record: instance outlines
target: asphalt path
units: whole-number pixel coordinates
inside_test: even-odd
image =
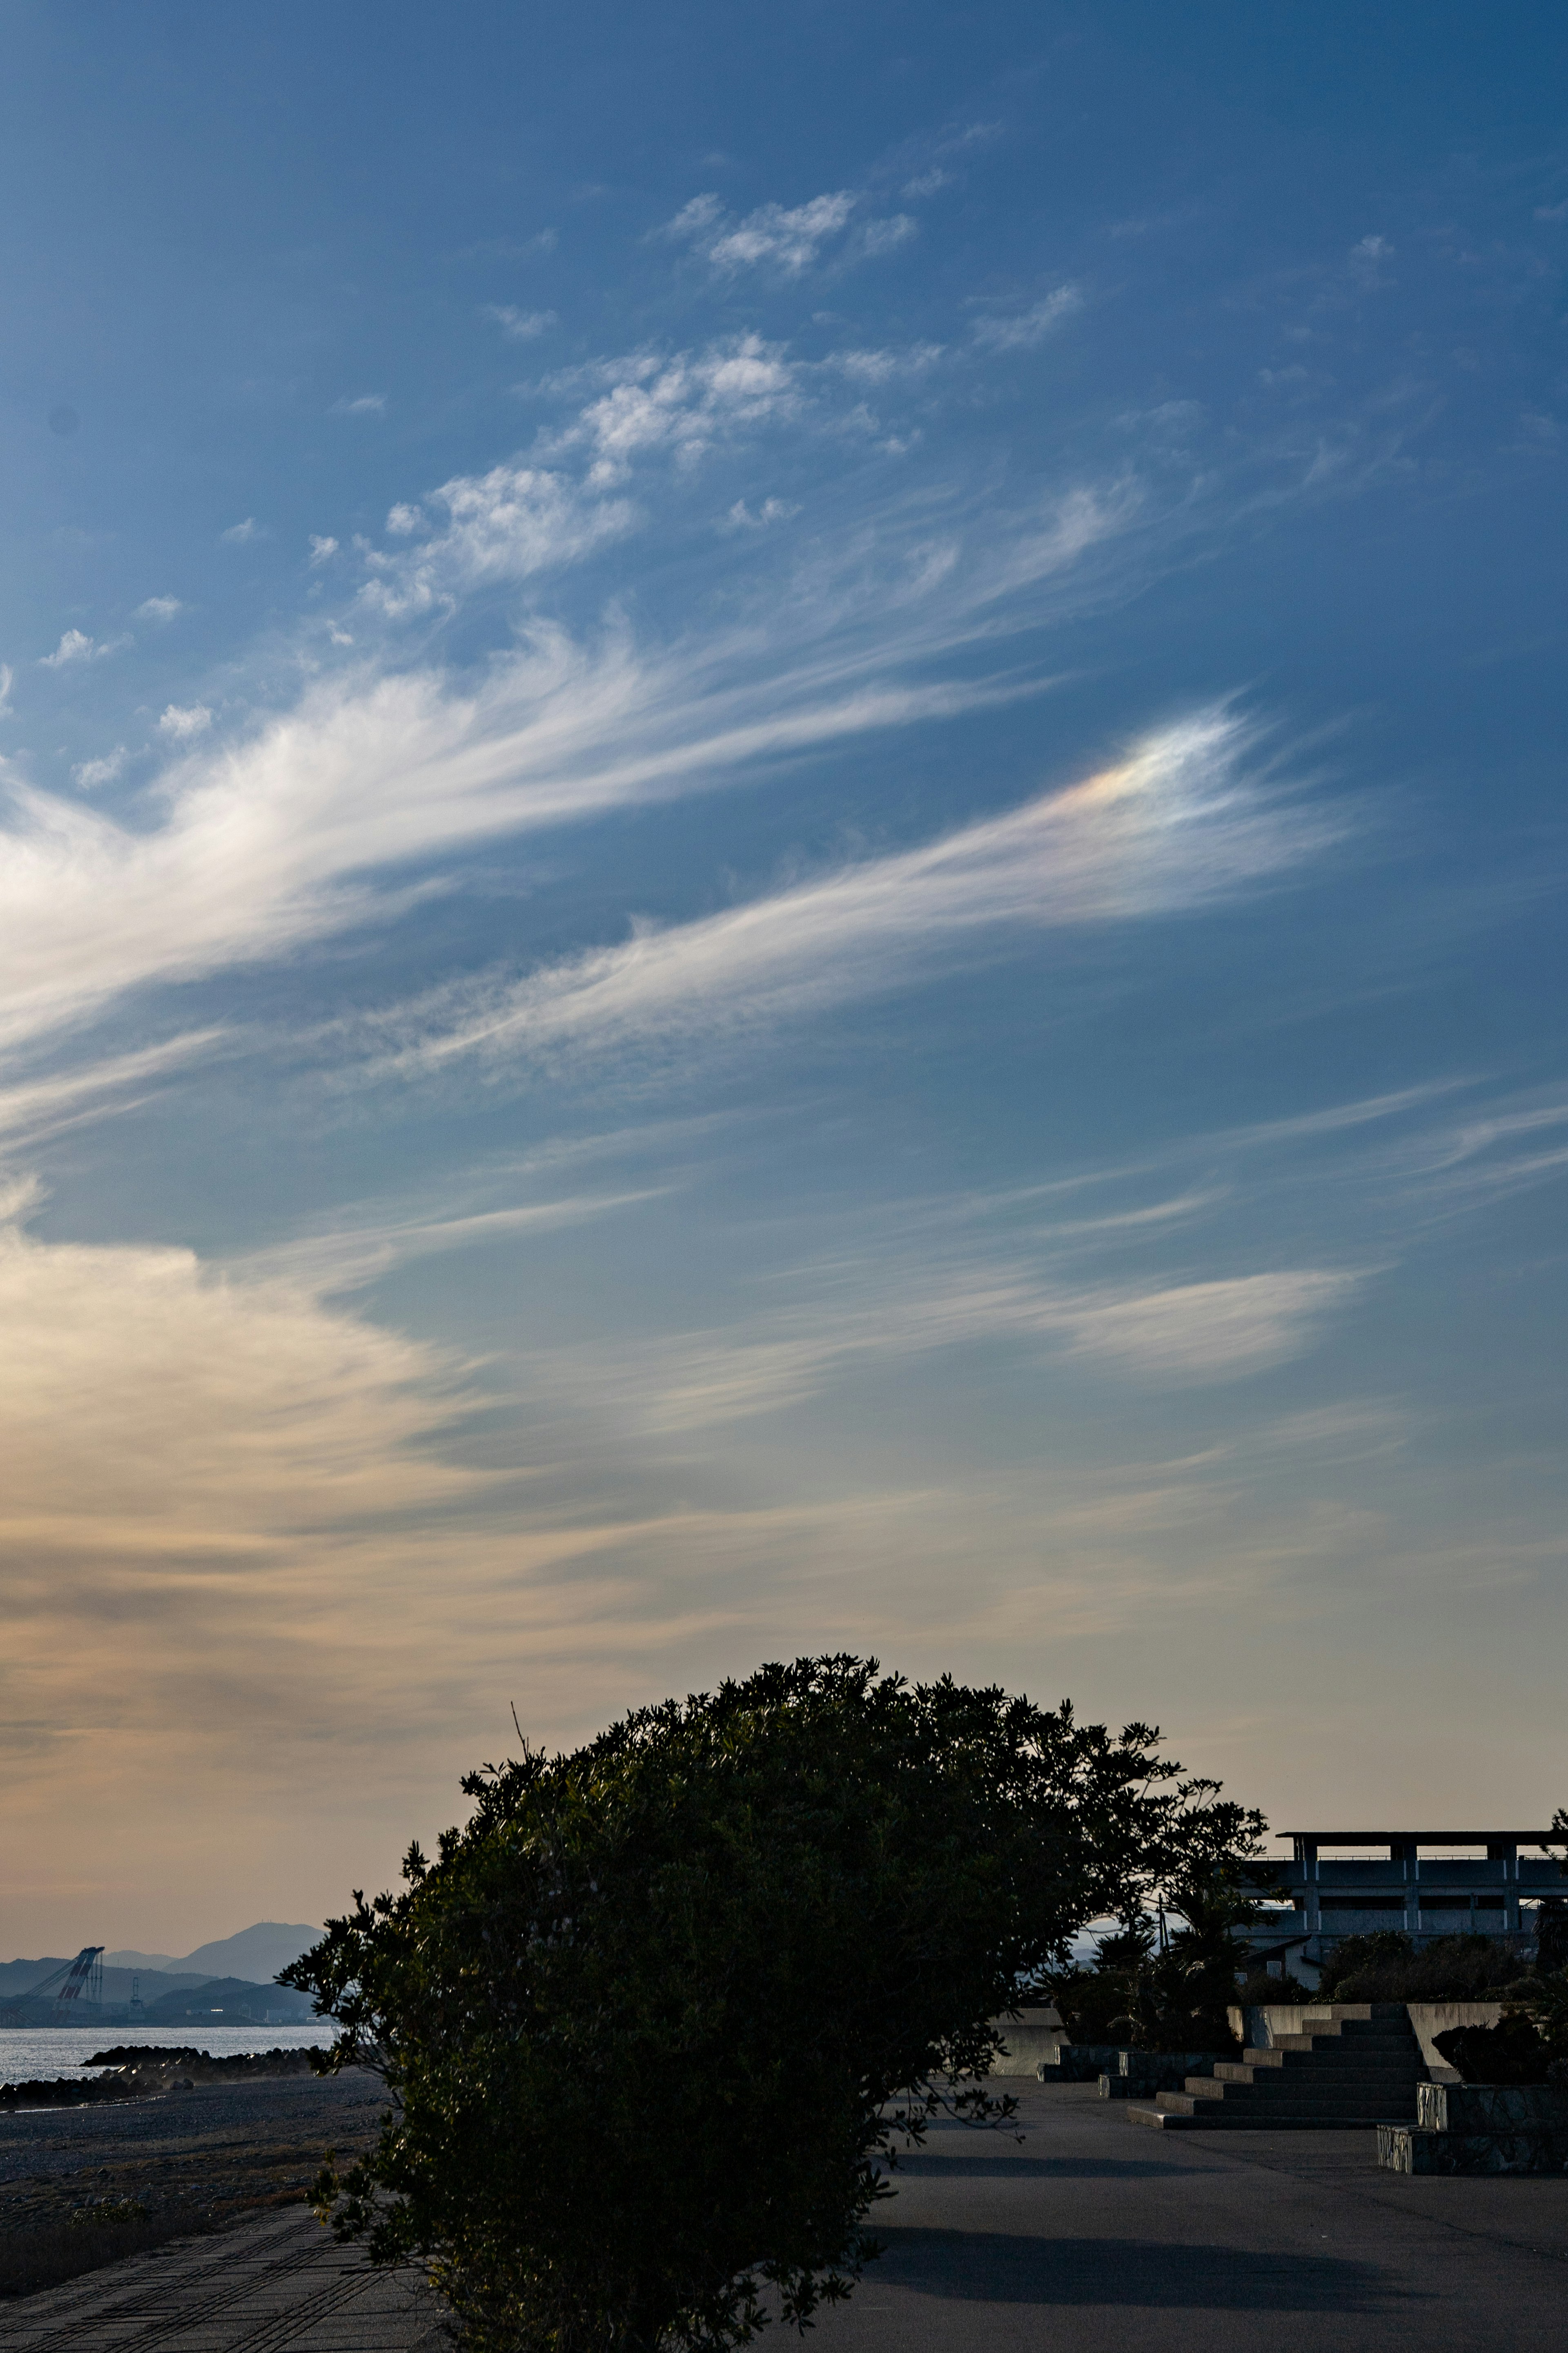
[[[1119,2353],[1147,2341],[1170,2353],[1539,2353],[1568,2345],[1568,2179],[1422,2179],[1378,2171],[1372,2131],[1157,2131],[1128,2124],[1124,2104],[1099,2101],[1093,2085],[1022,2086],[1019,2091],[1023,2141],[944,2124],[899,2168],[897,2199],[881,2207],[877,2230],[887,2249],[847,2304],[825,2314],[808,2343],[816,2353]]]

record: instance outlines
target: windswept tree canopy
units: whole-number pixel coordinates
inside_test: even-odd
[[[569,2353],[731,2346],[759,2326],[764,2287],[794,2321],[847,2289],[868,2249],[862,2233],[887,2157],[940,2105],[981,2121],[1011,2112],[983,2085],[998,2039],[990,2021],[1019,2002],[1089,1917],[1130,1909],[1174,1858],[1170,1838],[1205,1785],[1177,1784],[1148,1726],[1111,1733],[994,1689],[910,1684],[868,1662],[836,1657],[771,1666],[716,1692],[635,1713],[571,1756],[525,1755],[466,1779],[472,1817],[442,1837],[434,1866],[411,1848],[402,1893],[357,1903],[286,1976],[340,2022],[339,2060],[377,2065],[395,2095],[373,2157],[331,2189],[342,2230],[366,2234],[378,2259],[423,2256],[479,2345]]]

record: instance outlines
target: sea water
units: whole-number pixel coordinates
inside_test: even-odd
[[[25,2080],[88,2080],[105,2072],[84,2063],[93,2052],[117,2045],[193,2049],[216,2059],[285,2048],[330,2047],[334,2038],[331,2021],[319,2020],[303,2024],[163,2027],[116,2025],[92,2027],[0,2029],[0,2082],[14,2084]]]

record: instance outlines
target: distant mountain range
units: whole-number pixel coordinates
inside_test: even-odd
[[[308,1925],[262,1922],[228,1937],[205,1944],[184,1957],[124,1949],[103,1955],[103,1999],[109,2004],[129,2001],[133,1974],[164,1979],[162,1984],[142,1986],[142,1998],[149,2007],[181,1990],[194,1990],[215,1980],[239,1981],[251,1988],[268,1985],[278,1972],[319,1940],[321,1930]],[[0,1963],[0,1999],[13,2000],[26,1994],[72,1957],[65,1955]],[[293,1999],[274,1989],[276,1998],[285,2006]]]
[[[150,2026],[200,2025],[209,2026],[270,2020],[303,2023],[311,2019],[314,2008],[310,1999],[292,1990],[226,1978],[209,1978],[194,1987],[179,1987],[152,2002],[145,2000],[149,1988],[143,1986],[143,2022]],[[155,1980],[166,1973],[153,1972]]]
[[[260,1922],[226,1938],[209,1942],[183,1957],[126,1950],[106,1952],[104,1966],[215,1977],[234,1977],[251,1981],[267,1981],[321,1939],[321,1928],[309,1925]]]

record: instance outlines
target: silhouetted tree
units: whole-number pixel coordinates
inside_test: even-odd
[[[713,1694],[637,1712],[572,1756],[525,1755],[468,1778],[471,1820],[443,1835],[435,1864],[411,1848],[402,1893],[356,1904],[285,1977],[339,2021],[337,2061],[377,2066],[395,2095],[373,2155],[318,2192],[378,2261],[422,2257],[478,2346],[573,2353],[647,2353],[659,2345],[713,2352],[748,2340],[770,2288],[787,2321],[847,2292],[871,2246],[863,2231],[897,2150],[940,2110],[982,2122],[1012,2113],[984,2084],[999,2039],[991,2021],[1032,1990],[1085,1920],[1121,1907],[1157,1867],[1183,1803],[1147,1726],[1111,1734],[994,1690],[909,1683],[842,1656],[770,1667]]]

